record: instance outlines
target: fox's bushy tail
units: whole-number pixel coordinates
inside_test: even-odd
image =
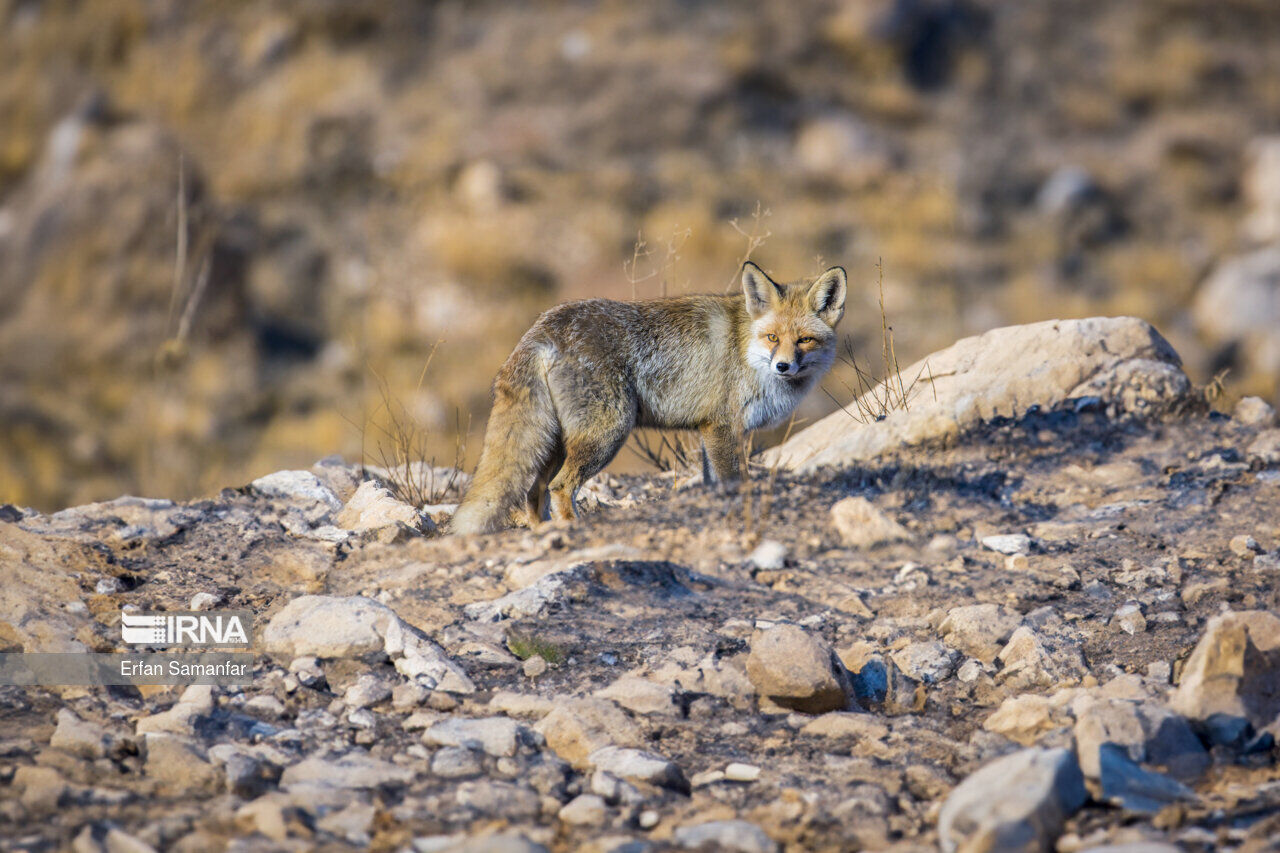
[[[464,534],[493,532],[510,526],[514,514],[525,506],[529,493],[550,457],[559,434],[559,425],[539,354],[516,354],[504,367],[495,383],[494,403],[487,426],[481,456],[471,485],[449,525],[449,532]]]

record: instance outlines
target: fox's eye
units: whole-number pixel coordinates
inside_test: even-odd
[[[773,343],[777,343],[780,339],[774,334],[769,334],[766,336],[769,341]]]
[[[802,344],[810,343],[814,341],[814,338],[810,337],[803,337],[798,339],[797,343]]]

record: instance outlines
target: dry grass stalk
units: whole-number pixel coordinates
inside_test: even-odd
[[[642,232],[638,232],[631,260],[623,262],[624,274],[632,286],[632,301],[639,299],[639,284],[654,279],[658,280],[660,296],[666,297],[670,290],[671,278],[678,263],[682,258],[681,252],[685,244],[692,235],[692,229],[675,227],[666,239],[661,259],[655,262],[649,260],[657,254],[657,250],[649,245]],[[648,263],[649,267],[648,272],[642,272],[642,265]]]
[[[737,271],[741,269],[744,264],[752,258],[752,254],[763,245],[772,233],[765,225],[765,220],[771,216],[771,210],[764,207],[758,199],[752,215],[752,223],[749,231],[741,226],[737,217],[729,221],[731,227],[746,239],[746,248],[743,254],[738,260],[736,271],[724,289],[725,294],[729,292],[739,283]]]
[[[836,377],[851,397],[853,409],[843,404],[824,386],[823,391],[841,410],[860,423],[866,424],[882,420],[890,413],[899,409],[908,410],[915,386],[928,374],[927,380],[936,397],[931,370],[928,361],[908,384],[904,382],[896,351],[892,326],[888,324],[884,301],[883,272],[882,262],[878,262],[879,306],[882,336],[881,347],[881,372],[884,378],[880,380],[858,363],[852,340],[846,336],[843,342],[843,352],[837,357],[840,362],[853,370],[855,384],[851,385],[840,377]]]
[[[627,447],[634,455],[661,472],[690,470],[700,465],[698,442],[693,437],[683,432],[637,429],[632,433]]]
[[[417,507],[438,503],[455,488],[465,454],[465,438],[470,426],[463,427],[460,410],[455,409],[455,430],[453,459],[444,476],[437,475],[436,457],[430,455],[432,433],[411,416],[400,397],[395,394],[386,380],[370,368],[377,382],[380,401],[372,416],[367,417],[361,428],[362,460],[368,430],[371,424],[376,434],[373,457],[376,464],[386,471],[387,484],[399,499]],[[419,392],[441,340],[437,340],[428,355],[415,387],[415,393]]]

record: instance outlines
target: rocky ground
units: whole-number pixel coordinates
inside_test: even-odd
[[[0,506],[0,641],[8,651],[117,650],[121,609],[248,608],[257,614],[254,681],[249,687],[0,689],[0,848],[27,850],[261,849],[600,850],[1088,849],[1143,840],[1192,850],[1273,849],[1280,832],[1280,689],[1280,429],[1270,408],[1254,399],[1228,416],[1207,411],[1195,389],[1151,382],[1176,373],[1176,356],[1155,335],[1129,352],[1122,345],[1148,326],[1115,324],[1058,330],[1094,338],[1109,361],[1036,379],[1038,398],[1020,385],[966,385],[964,341],[933,359],[953,365],[931,396],[875,425],[843,424],[842,432],[904,430],[920,440],[816,467],[764,462],[743,491],[723,494],[680,476],[602,478],[592,485],[581,521],[470,539],[438,535],[448,507],[411,508],[382,488],[378,477],[332,459],[187,504],[129,498],[47,514]],[[1020,401],[960,428],[934,410],[978,391],[997,411],[1014,394]]]

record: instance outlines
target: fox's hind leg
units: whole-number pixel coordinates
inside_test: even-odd
[[[601,379],[598,373],[582,368],[558,365],[549,378],[561,431],[564,457],[562,466],[550,482],[551,519],[571,519],[576,516],[575,495],[583,483],[603,469],[619,451],[635,425],[636,413],[634,398],[625,387]]]
[[[547,492],[550,483],[560,470],[565,458],[562,446],[557,446],[543,467],[528,494],[525,509],[525,521],[531,529],[535,527],[544,519],[544,512],[548,505]]]

